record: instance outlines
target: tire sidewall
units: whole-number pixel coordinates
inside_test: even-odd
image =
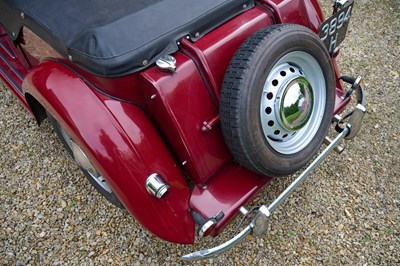
[[[124,208],[124,207],[114,192],[109,193],[109,192],[102,188],[93,178],[88,172],[88,171],[78,165],[79,168],[93,187],[112,204],[120,208]],[[71,157],[73,160],[73,153],[66,141],[60,130],[61,125],[58,122],[53,116],[48,113],[47,114],[49,121],[58,137],[65,149]]]

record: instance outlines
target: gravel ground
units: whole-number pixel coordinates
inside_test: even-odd
[[[368,98],[368,111],[362,131],[355,140],[346,143],[346,149],[342,156],[331,155],[295,193],[274,213],[269,234],[262,238],[247,237],[246,241],[217,258],[193,263],[197,265],[249,265],[313,265],[317,264],[334,265],[343,264],[356,265],[400,265],[400,169],[399,112],[394,108],[400,104],[399,81],[400,35],[399,0],[357,0],[348,35],[342,48],[339,62],[343,72],[350,75],[363,74]],[[192,264],[180,262],[179,257],[184,254],[202,248],[214,246],[230,238],[234,230],[230,226],[219,238],[199,240],[194,246],[185,246],[164,242],[147,232],[125,211],[113,207],[94,190],[63,150],[47,122],[39,129],[33,119],[4,86],[0,85],[0,246],[0,265],[171,265]],[[289,177],[276,180],[257,197],[252,205],[261,204],[276,197],[294,177]],[[330,0],[324,0],[323,3],[328,14]]]

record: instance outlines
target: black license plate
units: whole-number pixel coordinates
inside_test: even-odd
[[[319,36],[326,46],[328,51],[332,54],[338,46],[344,39],[346,34],[350,19],[353,7],[354,1],[351,1],[350,3],[340,10],[334,14],[320,25],[320,32]]]

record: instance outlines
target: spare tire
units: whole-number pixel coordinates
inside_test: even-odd
[[[243,43],[234,55],[226,72],[221,90],[220,105],[221,128],[227,145],[233,155],[240,164],[249,169],[263,175],[274,176],[282,176],[292,174],[306,164],[318,150],[326,135],[333,113],[335,98],[335,77],[332,62],[327,50],[316,34],[307,28],[299,25],[277,25],[257,31]]]

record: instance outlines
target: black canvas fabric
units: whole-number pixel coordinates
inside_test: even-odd
[[[82,68],[95,74],[105,76],[122,76],[140,70],[152,63],[162,55],[172,53],[178,50],[176,41],[188,34],[195,41],[200,33],[200,37],[227,20],[254,6],[254,0],[105,0],[0,0],[0,22],[12,37],[20,31],[21,27],[26,26],[47,42],[56,50],[66,58],[72,57],[72,61]]]

